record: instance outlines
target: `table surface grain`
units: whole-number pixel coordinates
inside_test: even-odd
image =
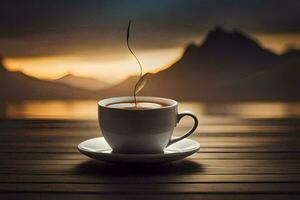
[[[97,137],[101,134],[96,121],[44,120],[0,120],[0,199],[66,199],[70,200],[77,199],[188,199],[300,199],[300,145],[299,119],[281,119],[265,120],[241,120],[234,122],[205,123],[200,125],[192,138],[200,142],[201,146],[199,152],[183,160],[163,165],[117,165],[96,161],[82,155],[77,150],[77,145],[86,139]],[[185,130],[185,126],[176,128],[176,133],[179,134]]]

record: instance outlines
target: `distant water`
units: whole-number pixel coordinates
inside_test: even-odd
[[[238,102],[216,103],[188,102],[179,102],[179,111],[188,110],[195,112],[199,117],[212,118],[216,119],[219,117],[231,119],[239,118],[240,119],[271,119],[294,118],[300,118],[300,102]],[[97,119],[97,102],[89,100],[79,101],[33,101],[11,102],[6,104],[5,109],[5,114],[7,118],[30,119],[62,119],[95,120]]]

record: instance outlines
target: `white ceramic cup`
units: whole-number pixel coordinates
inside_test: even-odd
[[[138,96],[137,101],[150,102],[167,105],[159,108],[153,108],[142,110],[137,110],[109,107],[107,105],[115,103],[129,102],[133,102],[133,97],[116,97],[102,100],[98,102],[98,118],[101,130],[104,137],[108,144],[110,145],[114,152],[121,153],[134,153],[138,154],[151,153],[161,153],[168,146],[191,135],[196,129],[198,125],[197,117],[190,111],[183,112],[178,114],[177,109],[178,103],[174,100],[163,98]],[[181,137],[172,138],[173,131],[177,124],[184,116],[190,116],[194,121],[193,127]]]

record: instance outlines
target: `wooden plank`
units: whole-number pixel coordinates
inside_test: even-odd
[[[96,123],[58,123],[54,124],[41,122],[34,122],[33,129],[12,128],[2,129],[0,135],[0,192],[0,199],[18,198],[24,199],[24,194],[29,199],[38,198],[36,199],[63,198],[77,199],[84,198],[99,199],[99,195],[111,199],[128,197],[145,199],[145,194],[157,199],[188,199],[237,199],[268,199],[300,199],[300,124],[300,120],[296,120],[292,125],[287,122],[280,124],[276,122],[249,122],[241,124],[228,124],[218,125],[210,124],[202,125],[193,139],[200,141],[202,146],[199,152],[183,161],[159,166],[150,165],[140,166],[113,165],[94,161],[78,153],[76,146],[80,141],[101,135]],[[180,126],[175,133],[181,133],[185,128]],[[21,193],[23,196],[5,193]],[[38,196],[46,191],[47,196]],[[26,122],[24,127],[32,126]]]
[[[202,147],[200,152],[261,152],[300,152],[300,138],[276,137],[262,137],[253,138],[246,137],[244,138],[232,137],[210,138],[197,138],[198,141],[200,141]],[[20,141],[11,143],[7,141],[2,143],[0,146],[0,152],[32,152],[30,153],[39,152],[49,152],[60,152],[64,153],[71,152],[77,152],[77,145],[80,141],[76,142],[76,141],[71,142],[67,141],[61,141],[56,138],[56,143],[55,141],[47,142],[34,142],[29,138],[27,136],[27,140],[32,142],[24,142]]]
[[[199,160],[195,161],[203,166],[208,167],[220,166],[227,167],[278,167],[291,166],[300,167],[300,158],[297,160],[286,160],[288,159],[282,160],[279,159],[275,160],[237,160],[219,159],[215,159]],[[35,166],[41,166],[45,165],[49,166],[62,165],[79,165],[85,162],[85,160],[3,160],[2,158],[0,169],[5,168],[10,168],[13,166],[22,166],[26,167]],[[197,160],[193,158],[190,159],[187,159],[191,161]]]
[[[159,194],[163,193],[167,194],[182,193],[194,193],[198,194],[205,193],[273,193],[271,194],[278,193],[280,194],[285,193],[299,193],[300,183],[225,183],[213,183],[181,184],[182,183],[174,184],[143,184],[143,180],[141,180],[140,184],[77,184],[43,183],[33,184],[11,183],[4,183],[0,185],[0,192],[60,192],[71,193],[75,192],[88,193],[112,193],[139,194],[137,193],[146,194]]]
[[[194,154],[186,159],[193,159],[193,160],[197,159],[204,160],[213,159],[244,160],[271,160],[275,159],[284,160],[300,160],[300,153],[298,152],[289,153],[283,152],[265,152],[255,153],[249,152],[251,153],[245,152],[231,152],[227,153],[221,152],[208,152],[210,153],[200,151]],[[91,159],[83,155],[78,152],[70,153],[47,153],[43,152],[39,153],[29,153],[25,152],[9,153],[4,153],[0,152],[0,159],[3,160],[82,160],[86,161]]]
[[[100,137],[102,135],[98,132],[82,132],[78,135],[74,134],[68,134],[64,131],[58,132],[60,134],[54,134],[58,131],[51,130],[47,135],[41,132],[26,134],[23,132],[11,134],[4,134],[0,133],[1,141],[5,141],[14,143],[23,142],[33,142],[37,141],[44,142],[65,142],[69,143],[76,142],[76,143],[84,140],[96,137]],[[277,141],[282,138],[283,140],[298,139],[299,141],[300,136],[300,132],[282,132],[278,133],[253,133],[249,134],[241,133],[207,133],[195,134],[190,137],[196,140],[204,140],[208,142],[218,142],[223,138],[227,141],[237,141],[239,140],[243,142],[249,139],[249,141],[253,141],[257,140],[263,142],[263,141],[268,142],[268,138],[271,141]]]
[[[81,159],[85,160],[90,159],[85,156],[79,153],[80,152],[72,153],[42,153],[44,152],[36,153],[28,153],[24,152],[10,153],[6,153],[0,152],[0,159],[23,160],[42,160],[49,159],[47,160],[58,159],[66,160],[73,159]],[[299,154],[300,156],[300,153]]]
[[[248,150],[251,152],[264,151],[268,150],[271,151],[289,151],[300,152],[300,142],[280,143],[281,142],[275,143],[231,143],[227,142],[221,143],[204,143],[200,142],[201,146],[200,152],[211,150],[224,149],[224,152],[234,149],[238,152]],[[21,152],[19,151],[26,152],[77,152],[77,145],[79,144],[65,145],[59,146],[55,144],[53,145],[43,145],[43,142],[38,145],[29,145],[25,144],[15,145],[0,145],[0,152]]]
[[[204,144],[237,144],[235,143],[242,144],[258,144],[281,143],[295,143],[300,144],[300,134],[296,137],[284,135],[267,135],[259,136],[255,137],[250,135],[241,137],[226,135],[221,136],[217,137],[211,136],[206,136],[192,137],[190,138],[200,142]],[[13,146],[51,146],[64,147],[77,145],[82,140],[79,138],[72,138],[68,137],[64,138],[55,138],[51,137],[47,138],[41,138],[37,136],[26,137],[22,136],[17,139],[9,137],[10,141],[5,139],[5,142],[0,144],[0,147]],[[5,138],[0,135],[1,140]],[[24,140],[17,140],[23,137]]]
[[[47,166],[43,165],[37,166],[23,166],[19,167],[13,166],[11,168],[5,167],[1,167],[0,174],[88,174],[98,176],[106,175],[139,174],[153,174],[157,173],[172,174],[201,174],[206,175],[210,174],[214,175],[223,174],[241,175],[272,174],[280,174],[287,175],[300,174],[300,168],[295,165],[290,166],[262,167],[236,167],[218,166],[214,167],[202,165],[195,162],[189,161],[179,163],[175,163],[163,166],[154,166],[152,165],[136,167],[134,166],[124,166],[116,165],[116,166],[105,164],[99,163],[97,164],[88,162],[80,165],[57,165]]]
[[[199,152],[202,153],[254,153],[268,153],[266,152],[273,153],[300,153],[300,149],[295,149],[295,147],[286,145],[285,147],[272,148],[272,146],[268,147],[255,147],[257,148],[249,147],[206,147],[208,148],[202,147]],[[62,154],[71,153],[77,153],[78,151],[76,145],[72,148],[42,148],[38,148],[30,147],[32,148],[9,149],[1,150],[1,153],[64,153]]]
[[[215,149],[219,148],[224,149],[237,149],[236,152],[239,152],[239,148],[240,149],[244,151],[244,149],[254,149],[251,151],[264,150],[270,150],[270,151],[274,150],[279,151],[279,150],[288,151],[300,151],[300,142],[296,141],[298,142],[280,143],[282,142],[266,143],[241,143],[233,142],[235,143],[230,142],[218,143],[209,143],[201,142],[201,151],[204,149]],[[5,145],[0,145],[0,152],[19,152],[20,150],[24,152],[36,152],[34,151],[43,152],[76,152],[77,150],[77,145],[79,144],[66,144],[58,145],[60,144],[46,145],[42,144],[44,143],[40,143],[38,144],[25,144],[13,145],[9,144]]]
[[[290,183],[288,182],[300,183],[300,174],[290,175],[284,175],[280,174],[276,175],[269,175],[265,174],[259,175],[208,175],[196,174],[192,175],[188,174],[153,174],[150,176],[146,174],[144,175],[104,175],[100,176],[78,175],[36,175],[28,174],[30,175],[7,174],[0,174],[0,183],[63,183],[67,184],[84,183],[88,184],[99,183],[103,184],[120,183],[139,183],[143,180],[143,183]]]
[[[290,200],[299,200],[300,196],[299,194],[261,194],[257,193],[247,194],[227,193],[211,194],[207,193],[199,194],[186,194],[188,193],[180,194],[181,193],[173,194],[135,194],[105,193],[107,194],[99,193],[48,193],[40,192],[31,193],[26,192],[26,193],[0,193],[0,199],[10,200],[14,200],[14,199],[18,200],[22,199],[23,200],[42,200],[40,199],[49,200],[61,200],[59,199],[66,200],[64,199],[73,200],[100,200],[98,199],[117,200],[123,199],[138,200],[142,199],[145,200],[154,200],[152,199],[159,200],[180,200],[184,199],[193,200],[231,200],[235,199],[242,200],[248,200],[252,199],[259,200],[281,200],[285,199]]]

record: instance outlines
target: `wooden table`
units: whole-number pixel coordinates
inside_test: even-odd
[[[80,154],[77,150],[77,144],[86,139],[99,136],[99,129],[96,121],[27,120],[1,120],[0,125],[0,199],[64,199],[71,200],[86,199],[90,200],[98,199],[227,199],[300,199],[300,148],[299,119],[290,119],[288,120],[241,120],[221,123],[202,123],[193,138],[201,143],[201,148],[199,152],[184,160],[160,166],[150,165],[139,166],[121,165],[113,165],[95,161]],[[181,132],[184,127],[179,127],[176,131]]]

